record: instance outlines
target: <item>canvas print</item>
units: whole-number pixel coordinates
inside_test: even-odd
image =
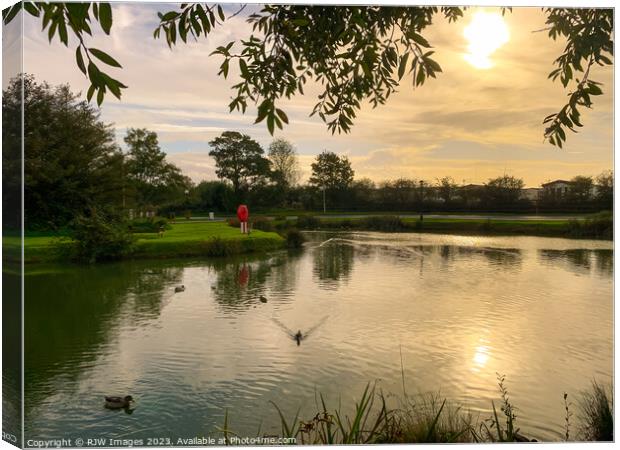
[[[491,4],[429,5],[119,2],[23,2],[4,5],[2,103],[3,301],[2,440],[22,448],[167,447],[246,445],[306,445],[614,441],[613,221],[614,7],[570,6],[503,7]]]

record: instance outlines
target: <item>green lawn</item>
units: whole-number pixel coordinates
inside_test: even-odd
[[[284,240],[278,233],[255,230],[249,235],[242,235],[238,228],[230,227],[227,223],[219,222],[200,222],[196,223],[186,222],[180,222],[172,225],[172,229],[165,231],[164,237],[158,237],[156,233],[146,233],[136,234],[137,240],[136,256],[148,257],[193,256],[199,256],[205,254],[205,245],[209,245],[213,239],[218,238],[231,248],[231,253],[244,253],[248,252],[270,250],[282,247]]]
[[[221,222],[211,222],[187,223],[182,222],[171,225],[172,229],[166,230],[163,237],[158,237],[157,233],[136,233],[136,248],[133,257],[140,258],[165,258],[189,256],[210,256],[221,253],[226,254],[242,253],[277,249],[284,245],[284,239],[276,233],[270,232],[254,231],[249,235],[242,235],[239,230]],[[51,233],[34,232],[25,234],[24,253],[25,262],[46,262],[59,260],[59,247],[66,245],[70,242],[65,233]],[[20,237],[13,235],[4,235],[3,240],[3,253],[8,260],[18,261],[20,253]],[[219,238],[219,246],[214,250],[213,246],[215,238]]]

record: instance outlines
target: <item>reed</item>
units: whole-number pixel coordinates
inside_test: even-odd
[[[505,376],[498,374],[498,384],[500,397],[499,410],[492,401],[492,415],[484,420],[443,397],[438,393],[410,396],[403,390],[403,396],[397,398],[397,406],[388,406],[388,396],[377,389],[375,384],[367,384],[360,397],[349,414],[343,412],[341,405],[334,409],[329,408],[323,394],[318,394],[316,414],[307,419],[300,418],[300,410],[290,417],[275,403],[271,402],[279,417],[282,438],[294,438],[298,444],[315,445],[410,443],[479,443],[536,441],[525,436],[517,425],[516,409],[509,395]],[[604,388],[593,381],[591,389],[582,393],[580,433],[575,440],[594,441],[613,441],[613,416],[612,401]],[[566,441],[570,440],[571,414],[568,395],[564,392],[565,424],[562,433]],[[233,434],[228,425],[228,413],[224,425],[217,430],[221,433],[225,430],[227,435]]]

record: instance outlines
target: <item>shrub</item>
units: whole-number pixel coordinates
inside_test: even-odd
[[[304,236],[299,230],[295,229],[290,229],[286,235],[287,245],[290,248],[301,248],[305,240]]]
[[[587,237],[605,239],[613,239],[613,215],[609,212],[604,212],[593,216],[584,220],[569,220],[568,231],[570,236],[575,237]]]
[[[188,220],[191,219],[192,214],[190,210],[186,210],[184,213],[184,217]]]
[[[318,228],[322,224],[321,223],[319,219],[313,216],[306,216],[302,215],[297,218],[297,228],[304,229],[314,229]]]
[[[213,257],[220,257],[227,256],[239,253],[239,243],[236,241],[231,241],[222,239],[218,237],[215,237],[206,242],[204,252],[206,256]]]
[[[268,232],[274,231],[274,226],[272,222],[268,219],[264,217],[259,216],[251,220],[252,224],[252,229],[255,229]]]
[[[126,225],[122,223],[95,213],[93,216],[81,216],[75,219],[71,227],[70,234],[72,241],[72,245],[70,246],[71,258],[80,261],[92,263],[99,261],[119,259],[129,254],[133,251],[133,237],[128,231]]]

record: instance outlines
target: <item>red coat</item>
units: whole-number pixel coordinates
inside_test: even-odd
[[[247,206],[245,205],[240,205],[237,210],[237,215],[238,219],[242,222],[247,222],[249,215],[249,211]]]

